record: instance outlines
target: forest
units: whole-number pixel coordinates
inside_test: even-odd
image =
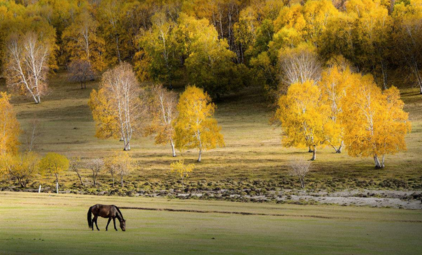
[[[188,150],[197,149],[199,153],[197,161],[201,163],[203,151],[226,146],[222,129],[214,115],[219,102],[229,103],[233,95],[244,94],[253,89],[273,113],[267,120],[281,131],[281,146],[304,148],[313,154],[311,160],[316,161],[319,148],[330,147],[337,155],[346,150],[349,156],[373,158],[376,169],[385,168],[386,156],[407,150],[405,137],[413,130],[399,88],[419,88],[422,95],[422,0],[389,1],[385,0],[323,0],[319,1],[235,0],[126,1],[108,0],[97,1],[73,0],[4,1],[0,2],[0,53],[1,69],[7,90],[1,94],[0,106],[2,110],[0,150],[2,175],[24,187],[38,175],[48,173],[59,182],[59,174],[68,169],[73,169],[83,183],[77,169],[91,169],[95,188],[97,174],[106,169],[112,176],[119,175],[123,189],[124,178],[137,166],[130,154],[116,151],[108,158],[81,159],[81,155],[73,155],[70,161],[66,156],[50,151],[42,158],[33,145],[39,120],[34,119],[26,130],[21,129],[11,99],[16,96],[32,101],[34,109],[43,103],[44,98],[54,93],[50,87],[50,81],[65,74],[65,80],[84,90],[93,82],[99,82],[99,86],[91,90],[88,103],[95,125],[95,138],[121,140],[125,151],[131,151],[131,140],[153,136],[155,144],[170,145],[173,158]],[[303,188],[305,175],[309,169],[309,162],[300,160],[290,166],[294,176],[298,177]],[[193,164],[185,165],[183,158],[169,166],[183,180],[194,168]]]

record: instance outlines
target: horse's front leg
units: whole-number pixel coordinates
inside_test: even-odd
[[[115,217],[113,217],[113,221],[115,230],[118,231],[117,227],[116,229],[116,224]]]
[[[106,229],[107,232],[108,230],[108,226],[111,220],[111,217],[110,217],[107,224]]]
[[[96,215],[94,219],[97,230],[100,231],[100,228],[99,230],[97,222],[98,218]]]

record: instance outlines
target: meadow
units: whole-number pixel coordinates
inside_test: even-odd
[[[217,201],[169,200],[162,198],[139,198],[17,193],[0,192],[0,254],[185,254],[421,254],[422,216],[421,211],[378,208],[360,208],[354,207],[278,205],[223,202]],[[127,223],[127,232],[116,231],[111,227],[105,232],[106,219],[98,219],[100,231],[92,231],[87,227],[86,216],[88,207],[96,203],[115,204],[121,207],[140,207],[158,210],[137,210],[121,209]],[[214,211],[211,213],[177,212],[181,210]],[[246,211],[252,215],[229,214]],[[172,209],[177,211],[164,211],[159,209]]]
[[[195,170],[190,176],[191,181],[209,181],[220,182],[248,180],[278,180],[289,178],[288,171],[289,162],[299,158],[311,159],[311,155],[307,152],[307,148],[286,148],[281,145],[281,128],[270,124],[270,119],[274,111],[260,88],[250,87],[239,93],[230,95],[217,102],[216,119],[221,126],[226,146],[203,153],[203,162],[195,164]],[[95,124],[87,104],[90,92],[98,87],[99,81],[90,82],[87,89],[80,89],[79,84],[67,81],[65,72],[61,72],[50,78],[50,91],[41,104],[37,105],[27,98],[14,97],[12,102],[23,130],[28,128],[32,119],[40,119],[39,132],[35,150],[42,155],[48,152],[56,152],[71,157],[81,157],[83,161],[98,157],[105,157],[123,148],[122,143],[114,139],[100,140],[95,137]],[[422,156],[422,98],[416,88],[402,88],[401,93],[405,104],[405,111],[409,112],[409,118],[412,122],[412,131],[406,138],[408,150],[394,155],[388,155],[386,159],[386,169],[374,170],[372,158],[352,158],[347,155],[347,151],[337,155],[329,146],[318,150],[317,161],[313,162],[311,171],[308,178],[311,182],[321,180],[334,180],[343,183],[343,188],[348,188],[350,180],[357,181],[361,180],[379,182],[390,179],[407,183],[409,188],[419,188],[422,183]],[[133,141],[130,153],[137,165],[135,171],[128,177],[127,182],[137,186],[144,182],[173,182],[178,180],[170,171],[170,164],[183,157],[187,163],[195,163],[197,156],[197,150],[178,152],[178,157],[172,158],[170,146],[155,145],[151,137],[141,137]],[[66,189],[77,183],[76,173],[68,172],[60,178]],[[49,176],[40,177],[42,185],[53,185],[53,178]],[[100,183],[110,183],[110,176],[103,172],[100,177]],[[90,180],[89,171],[83,171],[84,180],[89,184]],[[38,181],[32,187],[38,187]],[[3,91],[6,86],[0,86]]]

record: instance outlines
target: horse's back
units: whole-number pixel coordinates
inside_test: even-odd
[[[116,213],[116,210],[114,205],[107,205],[97,204],[93,206],[93,213],[98,216],[105,217],[103,218],[115,217]]]

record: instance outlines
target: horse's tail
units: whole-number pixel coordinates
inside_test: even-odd
[[[124,218],[123,215],[117,206],[115,206],[115,207],[121,216],[121,217],[124,222]]]
[[[92,206],[91,206],[88,211],[87,215],[88,225],[90,229],[92,226]]]

